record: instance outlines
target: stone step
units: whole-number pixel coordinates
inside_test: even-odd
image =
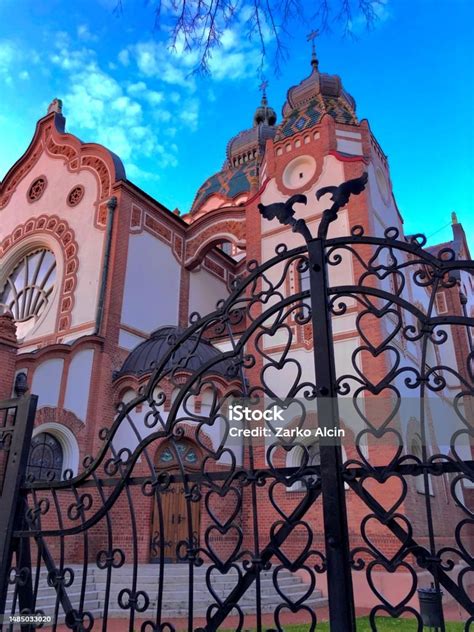
[[[138,580],[136,585],[139,589],[153,592],[157,592],[158,588],[158,582],[156,578],[148,581]],[[171,584],[165,580],[164,585],[164,592],[174,593],[177,590],[182,590],[187,592],[188,588],[187,582],[179,582]],[[126,581],[119,581],[113,577],[110,583],[112,589],[118,592],[123,588],[131,588],[132,583],[128,577]],[[302,583],[298,578],[286,578],[278,577],[278,586],[282,587],[290,585],[298,585]],[[214,577],[211,586],[219,586],[225,589],[233,587],[237,581],[219,581]],[[274,583],[272,578],[266,578],[260,581],[261,590],[274,589]],[[206,581],[194,582],[194,592],[201,591],[208,592]],[[97,580],[94,583],[98,591],[105,591],[107,584],[105,581]],[[77,589],[81,589],[78,585]]]
[[[36,601],[36,607],[39,608],[46,604],[52,603],[54,604],[56,600],[56,593],[49,592],[46,594],[38,594]],[[69,590],[67,590],[67,595],[74,606],[79,603],[81,594],[80,591],[76,592],[72,592]],[[97,591],[90,592],[88,590],[85,594],[85,601],[98,601],[99,597]],[[7,607],[12,605],[12,599],[11,597],[6,600]]]
[[[187,579],[189,575],[189,569],[182,568],[178,571],[164,570],[163,576],[172,580]],[[117,568],[119,569],[112,569],[111,575],[115,577],[122,577],[133,578],[133,573],[131,569]],[[144,579],[151,578],[157,578],[161,575],[158,570],[154,571],[144,571],[138,570],[137,576]],[[229,574],[238,572],[234,568],[230,568],[226,573],[221,571],[216,567],[210,572],[214,575],[230,576]],[[96,568],[94,569],[89,569],[89,574],[93,573],[96,578],[104,577],[108,576],[105,570]],[[193,577],[203,578],[208,574],[206,570],[199,568],[194,570]],[[283,569],[277,573],[280,576],[288,576],[292,577],[298,575],[298,573],[291,573],[288,569]],[[274,569],[267,571],[262,571],[260,574],[261,577],[271,577],[274,573]],[[240,569],[241,573],[245,573],[245,569]]]
[[[187,604],[184,603],[179,606],[163,608],[162,617],[165,619],[175,617],[187,617],[188,613]],[[130,612],[116,607],[110,604],[108,611],[108,618],[129,618]],[[314,609],[327,606],[327,599],[322,597],[313,599],[309,597],[303,604]],[[98,604],[95,608],[87,604],[83,610],[91,613],[94,619],[101,619],[103,614],[102,606]],[[209,604],[195,604],[193,612],[193,616],[198,617],[205,617]],[[151,606],[143,613],[135,612],[135,618],[141,619],[147,617],[154,619],[156,611],[156,606]],[[273,603],[263,603],[261,610],[263,612],[273,612],[276,606],[284,602],[280,601]],[[240,604],[242,611],[247,614],[251,614],[255,613],[256,609],[254,604]],[[54,617],[54,605],[41,608],[42,612],[47,616]],[[58,620],[64,623],[64,613],[60,607]]]
[[[183,603],[182,607],[165,609],[162,616],[163,620],[174,617],[188,617],[188,612],[187,605]],[[303,604],[315,609],[327,606],[327,599],[322,597],[313,599],[309,598]],[[125,610],[109,607],[108,614],[109,618],[129,618],[129,611]],[[201,604],[195,604],[193,612],[193,617],[204,617],[210,604],[206,604],[204,608]],[[284,602],[280,599],[277,603],[266,603],[262,605],[261,612],[273,612],[276,606]],[[153,619],[155,612],[154,608],[150,607],[145,613],[136,613],[136,618],[141,618],[148,617]],[[255,613],[255,605],[244,604],[240,604],[242,611],[246,614],[251,614]]]
[[[163,590],[163,599],[167,601],[171,600],[188,598],[188,592],[187,588],[177,590],[173,591]],[[283,593],[289,595],[302,594],[306,592],[305,585],[298,584],[292,585],[279,586]],[[214,588],[214,591],[219,597],[228,595],[235,586],[235,584],[230,584],[227,586],[219,586]],[[195,599],[204,599],[213,596],[206,588],[202,590],[195,590],[193,593]],[[263,598],[278,594],[274,587],[267,589],[261,593]],[[144,590],[150,599],[157,600],[157,591],[147,591],[142,586],[138,586],[139,590]],[[123,587],[119,587],[110,591],[110,600],[114,599],[117,600],[119,594]],[[256,590],[254,586],[246,591],[244,597],[248,594],[254,594]],[[105,590],[101,590],[97,586],[96,589],[100,595],[105,595]],[[319,595],[320,591],[316,590]]]
[[[188,581],[189,573],[175,574],[165,571],[163,578],[166,583],[180,583]],[[121,569],[114,569],[111,576],[114,581],[118,581],[131,583],[132,579],[132,572],[121,572]],[[141,573],[139,572],[137,576],[139,582],[158,582],[159,576],[159,572],[151,573]],[[236,572],[231,569],[226,573],[220,573],[217,569],[212,571],[211,578],[228,578],[236,576]],[[105,582],[107,576],[105,572],[95,568],[94,575],[95,582]],[[293,580],[300,577],[297,573],[293,574],[285,570],[278,573],[279,580],[288,578]],[[272,580],[273,576],[273,571],[269,571],[260,573],[260,581]],[[193,576],[195,582],[205,580],[206,576],[206,572],[194,572]],[[244,570],[241,574],[245,574]],[[73,583],[76,583],[76,578]]]
[[[188,572],[186,565],[167,565],[165,569],[163,597],[163,617],[187,616],[188,590],[187,584]],[[86,591],[84,599],[84,610],[91,612],[96,618],[101,616],[105,601],[106,580],[107,572],[91,565],[88,570]],[[118,594],[122,589],[131,587],[133,566],[128,565],[117,569],[113,569],[110,588],[109,607],[109,617],[129,618],[130,611],[118,607]],[[149,617],[153,618],[156,610],[159,569],[158,565],[140,565],[138,569],[137,588],[146,591],[150,599],[150,604],[145,613],[136,613],[137,618]],[[204,616],[209,606],[213,604],[215,599],[208,589],[205,580],[207,567],[195,568],[193,597],[195,616]],[[307,592],[307,586],[299,576],[284,569],[278,572],[278,586],[287,597],[295,602]],[[284,601],[275,588],[273,582],[273,570],[261,573],[262,611],[273,611],[275,607]],[[55,589],[47,585],[47,574],[44,570],[40,577],[36,608],[41,610],[47,615],[53,616],[56,602],[56,594]],[[221,574],[214,570],[212,574],[212,586],[218,598],[224,600],[236,585],[237,576],[235,571],[229,570],[228,574]],[[66,590],[73,606],[77,608],[81,593],[82,567],[73,567],[75,574],[74,583]],[[247,613],[255,612],[255,584],[243,596],[239,603],[243,611]],[[305,602],[307,606],[316,607],[328,603],[319,590],[315,589]],[[6,612],[11,611],[13,589],[9,590]]]
[[[49,586],[44,583],[40,583],[38,589],[37,594],[37,598],[44,597],[51,597],[55,598],[57,593],[55,589]],[[82,586],[79,584],[74,583],[66,589],[68,595],[76,594],[80,595]],[[91,582],[87,584],[85,592],[87,594],[92,591],[97,593],[95,582]],[[13,594],[10,590],[6,598],[12,600]]]

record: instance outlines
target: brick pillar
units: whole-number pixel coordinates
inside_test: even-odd
[[[18,345],[16,335],[16,327],[12,315],[8,313],[0,314],[0,400],[11,398],[15,374],[16,361],[16,357]]]

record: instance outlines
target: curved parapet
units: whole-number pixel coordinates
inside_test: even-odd
[[[62,114],[61,107],[50,108],[48,114],[38,121],[34,135],[30,144],[26,151],[10,169],[0,184],[0,210],[6,206],[21,180],[30,172],[44,152],[51,157],[61,159],[66,163],[69,171],[74,172],[84,169],[92,171],[98,180],[99,190],[99,201],[102,202],[112,194],[112,186],[116,181],[125,179],[126,175],[124,167],[119,157],[103,146],[95,143],[84,143],[74,135],[65,132],[65,118]]]

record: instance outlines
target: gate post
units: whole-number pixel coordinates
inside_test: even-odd
[[[37,395],[28,396],[0,402],[0,612],[4,614],[13,549],[13,532],[18,515],[20,485],[26,470],[37,403]]]
[[[332,632],[355,632],[356,628],[349,545],[349,541],[344,482],[342,474],[342,460],[341,447],[335,437],[332,441],[323,435],[320,439],[320,464],[327,570],[330,628]],[[317,412],[319,428],[333,428],[339,425],[336,385],[336,375],[331,317],[328,302],[328,277],[324,247],[324,239],[319,238],[308,241],[308,251],[310,274],[310,290],[313,336],[313,349],[317,395]]]

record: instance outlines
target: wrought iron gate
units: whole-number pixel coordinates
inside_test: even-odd
[[[177,544],[175,555],[184,564],[182,608],[188,630],[284,630],[290,621],[305,621],[309,630],[319,630],[314,594],[327,585],[331,631],[355,631],[361,596],[365,590],[371,630],[384,630],[384,618],[409,617],[420,632],[424,628],[416,591],[433,585],[433,591],[419,595],[423,606],[428,595],[435,605],[429,616],[438,616],[438,629],[447,630],[441,605],[453,600],[464,614],[466,632],[474,622],[469,580],[473,573],[474,514],[473,411],[474,357],[471,332],[474,322],[456,299],[458,288],[472,279],[474,261],[458,261],[450,249],[431,255],[421,234],[405,240],[394,227],[380,236],[367,236],[359,225],[348,236],[327,238],[327,230],[342,205],[366,182],[333,191],[334,206],[325,212],[315,239],[302,220],[295,220],[291,202],[260,209],[265,218],[275,217],[305,238],[306,244],[291,250],[281,243],[272,259],[260,265],[251,260],[228,298],[204,318],[194,313],[189,329],[168,338],[169,347],[135,400],[120,405],[112,425],[101,430],[98,455],[85,457],[81,474],[66,471],[62,480],[36,481],[28,474],[17,491],[17,474],[24,473],[31,429],[31,399],[5,403],[2,410],[23,406],[23,425],[13,424],[2,416],[1,448],[7,461],[1,500],[2,553],[0,605],[9,604],[7,615],[42,616],[41,601],[48,589],[54,596],[53,618],[75,630],[108,629],[109,621],[121,613],[129,630],[160,631],[180,629],[169,612],[167,549],[163,500],[169,487],[179,482],[185,492],[187,537]],[[253,427],[251,420],[242,424],[239,438],[228,409],[241,399],[261,412],[277,405],[284,413],[288,437],[276,437],[272,420],[264,423],[270,434],[242,439]],[[159,528],[150,536],[159,564],[154,567],[154,589],[143,589],[139,572],[149,548],[144,519],[153,509]],[[204,456],[197,471],[188,470],[179,446],[184,437],[195,442]],[[178,472],[157,469],[153,456],[165,440],[179,466]],[[86,606],[90,582],[102,586],[96,613]],[[269,578],[279,602],[268,613],[263,577]],[[199,347],[212,341],[219,351],[199,366]],[[14,509],[13,496],[19,497],[14,524],[6,505]],[[193,522],[196,504],[201,508],[198,533]],[[304,588],[295,596],[295,583]]]

